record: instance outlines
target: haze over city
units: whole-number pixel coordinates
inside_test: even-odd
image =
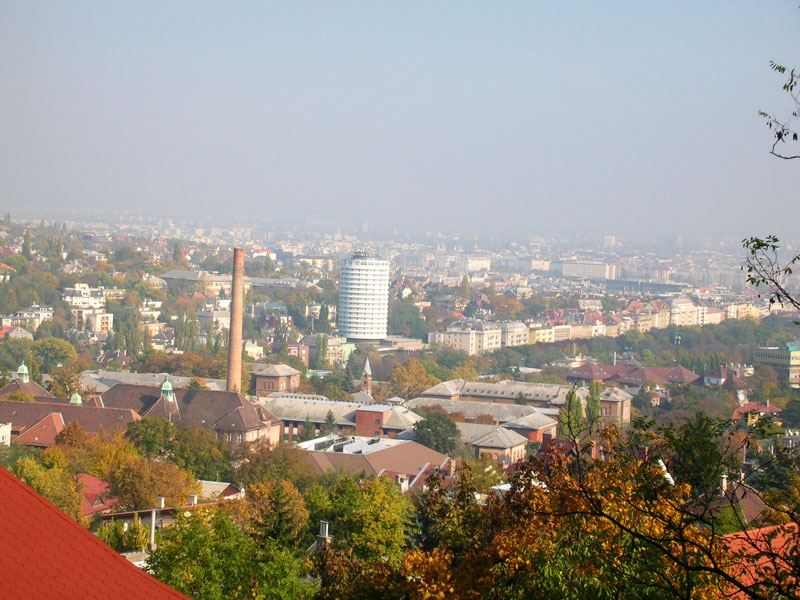
[[[183,2],[144,6],[138,3],[5,3],[0,10],[0,128],[0,205],[21,217],[116,211],[147,215],[186,216],[302,223],[311,219],[342,223],[370,222],[404,230],[476,229],[495,232],[640,234],[653,238],[697,233],[734,236],[791,232],[796,169],[768,155],[770,135],[757,111],[787,112],[780,76],[769,70],[769,60],[792,64],[799,13],[793,2],[639,3],[626,2],[550,4],[525,2],[408,4],[346,3],[236,3],[220,6]]]

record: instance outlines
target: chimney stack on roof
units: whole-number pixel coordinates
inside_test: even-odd
[[[228,370],[226,390],[230,392],[241,392],[242,346],[243,302],[244,254],[242,249],[235,247],[233,257],[232,296],[229,341]]]

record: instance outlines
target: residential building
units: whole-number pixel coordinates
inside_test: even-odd
[[[306,367],[310,366],[309,365],[309,346],[299,343],[289,343],[287,346],[287,354],[290,356],[295,356],[301,359]]]
[[[670,324],[677,326],[693,326],[698,324],[698,310],[694,303],[686,296],[681,296],[672,300],[670,304]]]
[[[102,333],[109,333],[113,332],[113,314],[103,311],[96,310],[87,316],[88,329],[95,334]]]
[[[643,367],[637,364],[628,364],[606,365],[586,363],[574,366],[565,376],[565,379],[586,383],[594,381],[609,382],[623,386],[637,389],[643,385],[648,387],[652,386],[659,387],[669,384],[691,384],[700,381],[700,376],[682,366],[668,367]]]
[[[800,387],[800,339],[787,344],[784,348],[776,347],[757,347],[755,353],[755,360],[756,364],[771,367],[776,373],[779,379],[789,382],[792,387]]]
[[[197,311],[196,316],[199,331],[205,333],[211,331],[218,332],[230,330],[231,314],[229,301],[218,301],[209,301],[201,310]]]
[[[388,297],[390,270],[390,263],[368,252],[356,252],[350,259],[344,262],[341,269],[338,314],[338,326],[340,335],[349,339],[360,340],[380,340],[385,338],[387,334],[388,308]]]
[[[749,402],[735,408],[731,417],[733,421],[746,421],[747,426],[751,427],[757,423],[760,419],[766,418],[770,418],[780,423],[782,409],[767,402]]]
[[[534,327],[529,330],[529,344],[546,343],[555,343],[554,327],[550,326],[540,326],[538,327]]]
[[[309,354],[317,364],[317,368],[321,368],[322,358],[327,364],[341,368],[346,365],[351,353],[355,350],[355,343],[348,342],[346,338],[326,335],[328,334],[312,334],[314,335],[302,336],[301,343],[309,348]],[[320,348],[324,348],[324,357],[320,356]]]
[[[46,306],[32,305],[31,307],[17,310],[13,317],[17,324],[21,325],[35,331],[42,323],[53,319],[54,312],[52,307]]]
[[[561,273],[564,278],[572,278],[596,280],[612,280],[617,278],[617,266],[600,262],[588,261],[565,261],[560,264]]]
[[[504,347],[528,345],[529,341],[529,330],[527,325],[519,321],[500,321],[496,323],[499,327],[501,332],[501,346]]]
[[[65,288],[62,293],[62,299],[75,308],[87,308],[91,309],[98,308],[104,308],[106,303],[106,298],[103,287],[93,288],[84,283],[78,283],[72,288]]]
[[[260,359],[264,356],[264,348],[255,341],[253,340],[247,340],[244,342],[243,349],[244,353],[252,359],[256,361]]]
[[[450,324],[445,332],[430,332],[428,338],[429,343],[434,343],[453,348],[471,356],[500,349],[502,345],[502,331],[499,325],[491,322],[475,320],[461,320]]]
[[[33,342],[34,337],[33,334],[19,326],[7,326],[0,328],[0,341],[8,339],[25,339]]]
[[[567,341],[571,339],[571,325],[567,324],[563,325],[553,325],[553,342]]]
[[[12,433],[12,425],[9,421],[8,423],[0,423],[0,447],[6,447],[10,446]]]

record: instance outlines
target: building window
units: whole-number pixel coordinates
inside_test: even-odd
[[[375,425],[380,425],[380,419],[375,419]]]

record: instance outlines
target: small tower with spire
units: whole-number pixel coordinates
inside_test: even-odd
[[[172,384],[166,378],[161,387],[161,397],[162,397],[171,402],[174,402],[175,398]]]
[[[17,370],[17,378],[24,383],[29,383],[29,371],[27,367],[23,361]]]
[[[364,365],[362,373],[361,384],[361,389],[371,395],[372,387],[372,373],[370,363],[368,358],[367,358]]]

